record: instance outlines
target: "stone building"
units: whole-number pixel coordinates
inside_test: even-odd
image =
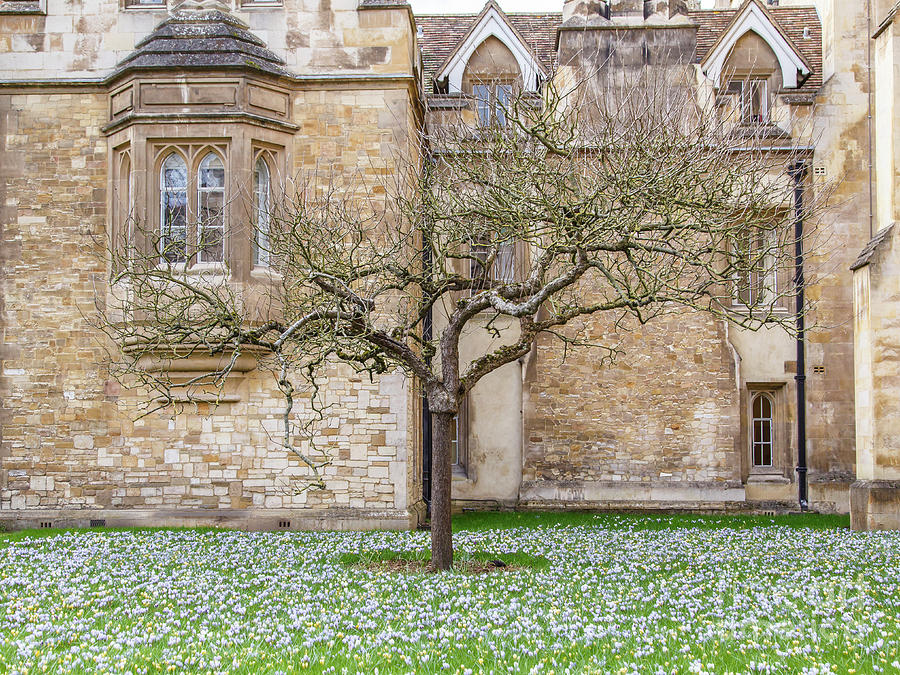
[[[896,525],[900,453],[894,419],[897,273],[889,228],[893,212],[894,7],[832,0],[719,2],[718,9],[700,9],[688,0],[571,0],[542,14],[505,13],[492,1],[477,15],[414,16],[404,1],[382,0],[192,0],[168,7],[165,0],[1,0],[0,34],[0,524],[224,524],[242,527],[413,527],[422,520],[428,488],[421,402],[415,386],[397,374],[371,381],[334,368],[327,383],[332,416],[324,433],[337,461],[326,469],[326,489],[296,493],[287,487],[301,467],[267,440],[278,411],[277,394],[250,362],[239,365],[218,405],[200,404],[179,415],[156,414],[136,421],[134,393],[122,390],[106,373],[104,348],[86,322],[107,275],[97,249],[132,214],[154,223],[169,192],[161,176],[176,176],[185,211],[182,236],[190,243],[202,235],[195,217],[201,195],[218,194],[227,205],[220,226],[221,249],[199,264],[229,271],[232,282],[248,288],[267,282],[266,262],[227,227],[247,218],[247,200],[225,199],[316,166],[323,159],[342,169],[391,173],[400,154],[415,152],[415,129],[461,118],[475,125],[494,123],[512,86],[536,91],[564,65],[588,61],[614,41],[627,68],[647,61],[686,68],[745,124],[770,126],[776,139],[796,136],[793,120],[814,119],[806,189],[815,190],[818,177],[841,177],[828,223],[830,258],[810,261],[822,270],[807,294],[816,301],[816,330],[808,335],[799,373],[796,340],[780,331],[744,332],[706,316],[687,314],[650,324],[623,336],[624,354],[614,366],[598,368],[590,354],[562,356],[550,340],[478,383],[459,418],[453,491],[459,506],[766,509],[797,505],[799,446],[806,445],[810,508],[846,513],[853,493],[858,526]],[[805,443],[798,433],[797,378],[806,387]],[[476,334],[462,346],[469,358],[481,347]],[[872,90],[878,105],[871,135]]]

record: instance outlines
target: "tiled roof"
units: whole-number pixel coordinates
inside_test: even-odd
[[[422,48],[423,64],[426,83],[430,83],[435,72],[459,44],[479,16],[475,14],[464,15],[416,15],[417,26],[421,28],[423,33],[419,40]],[[550,72],[554,68],[556,29],[562,21],[562,13],[507,13],[506,17],[528,44],[544,67]]]
[[[814,94],[822,84],[822,28],[815,7],[766,7],[773,18],[810,64],[813,73],[796,93],[810,95]],[[416,21],[423,34],[420,40],[426,84],[430,90],[431,78],[464,37],[479,15],[468,14],[464,15],[417,15]],[[505,15],[527,42],[543,65],[550,71],[555,67],[555,49],[556,31],[562,20],[561,13],[510,13]],[[698,26],[696,61],[702,60],[734,17],[738,10],[701,10],[688,12],[688,16]],[[804,37],[804,28],[809,28],[809,38]]]
[[[816,92],[822,83],[822,28],[816,9],[812,7],[766,7],[769,13],[807,60],[813,72],[798,92],[811,94]],[[697,45],[697,61],[702,60],[713,46],[717,39],[726,29],[738,10],[703,10],[688,12],[689,17],[698,24]],[[804,38],[804,30],[809,27],[809,38]]]

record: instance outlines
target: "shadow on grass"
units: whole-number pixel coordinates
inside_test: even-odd
[[[358,567],[374,570],[418,572],[424,572],[431,559],[431,552],[426,550],[414,551],[403,551],[379,550],[354,554],[343,554],[338,560],[345,566]],[[546,558],[519,552],[502,554],[482,552],[470,553],[457,550],[454,554],[454,569],[465,572],[478,572],[491,571],[487,568],[515,570],[519,569],[547,569],[551,564]],[[413,563],[413,565],[400,565],[396,563]]]

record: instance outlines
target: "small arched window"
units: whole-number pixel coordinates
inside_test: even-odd
[[[131,221],[133,215],[132,196],[132,181],[130,156],[128,152],[123,152],[120,159],[118,179],[115,186],[116,190],[116,209],[117,219],[115,235],[118,239],[114,242],[116,247],[122,248],[131,243],[130,231]]]
[[[268,266],[270,261],[269,237],[270,225],[271,193],[271,179],[268,165],[262,157],[258,157],[254,167],[254,213],[255,217],[253,259],[254,264],[260,266]]]
[[[773,463],[774,431],[774,405],[771,396],[766,393],[757,393],[752,400],[752,436],[751,440],[752,462],[754,467],[771,467]]]
[[[201,161],[198,171],[198,261],[202,263],[217,262],[224,262],[225,218],[225,170],[223,162],[217,154],[210,152]]]
[[[186,263],[187,217],[187,167],[183,158],[174,151],[165,158],[160,170],[160,216],[159,251],[162,258],[169,263]]]

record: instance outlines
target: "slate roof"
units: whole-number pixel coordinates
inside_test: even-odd
[[[284,67],[284,61],[268,49],[263,41],[250,32],[247,25],[232,15],[218,9],[176,10],[135,46],[135,50],[118,64],[113,77],[134,69],[209,68],[242,68],[265,72],[280,76],[291,75]]]
[[[793,92],[813,94],[821,87],[823,62],[822,51],[822,27],[816,9],[812,7],[774,7],[769,6],[765,8],[807,60],[813,72],[804,84]],[[701,10],[688,12],[688,17],[698,25],[697,42],[697,62],[703,59],[739,10]],[[809,38],[804,38],[804,30],[809,27]]]
[[[850,269],[854,271],[869,264],[871,260],[882,243],[887,240],[893,228],[893,224],[882,228],[867,244],[861,252],[855,262],[851,265]]]
[[[479,14],[459,15],[419,15],[415,17],[417,26],[421,28],[423,35],[419,39],[422,51],[426,88],[430,91],[429,83],[436,71],[456,48],[473,25]],[[506,17],[532,49],[540,62],[549,72],[555,68],[555,50],[556,30],[562,20],[562,13],[507,13]]]

